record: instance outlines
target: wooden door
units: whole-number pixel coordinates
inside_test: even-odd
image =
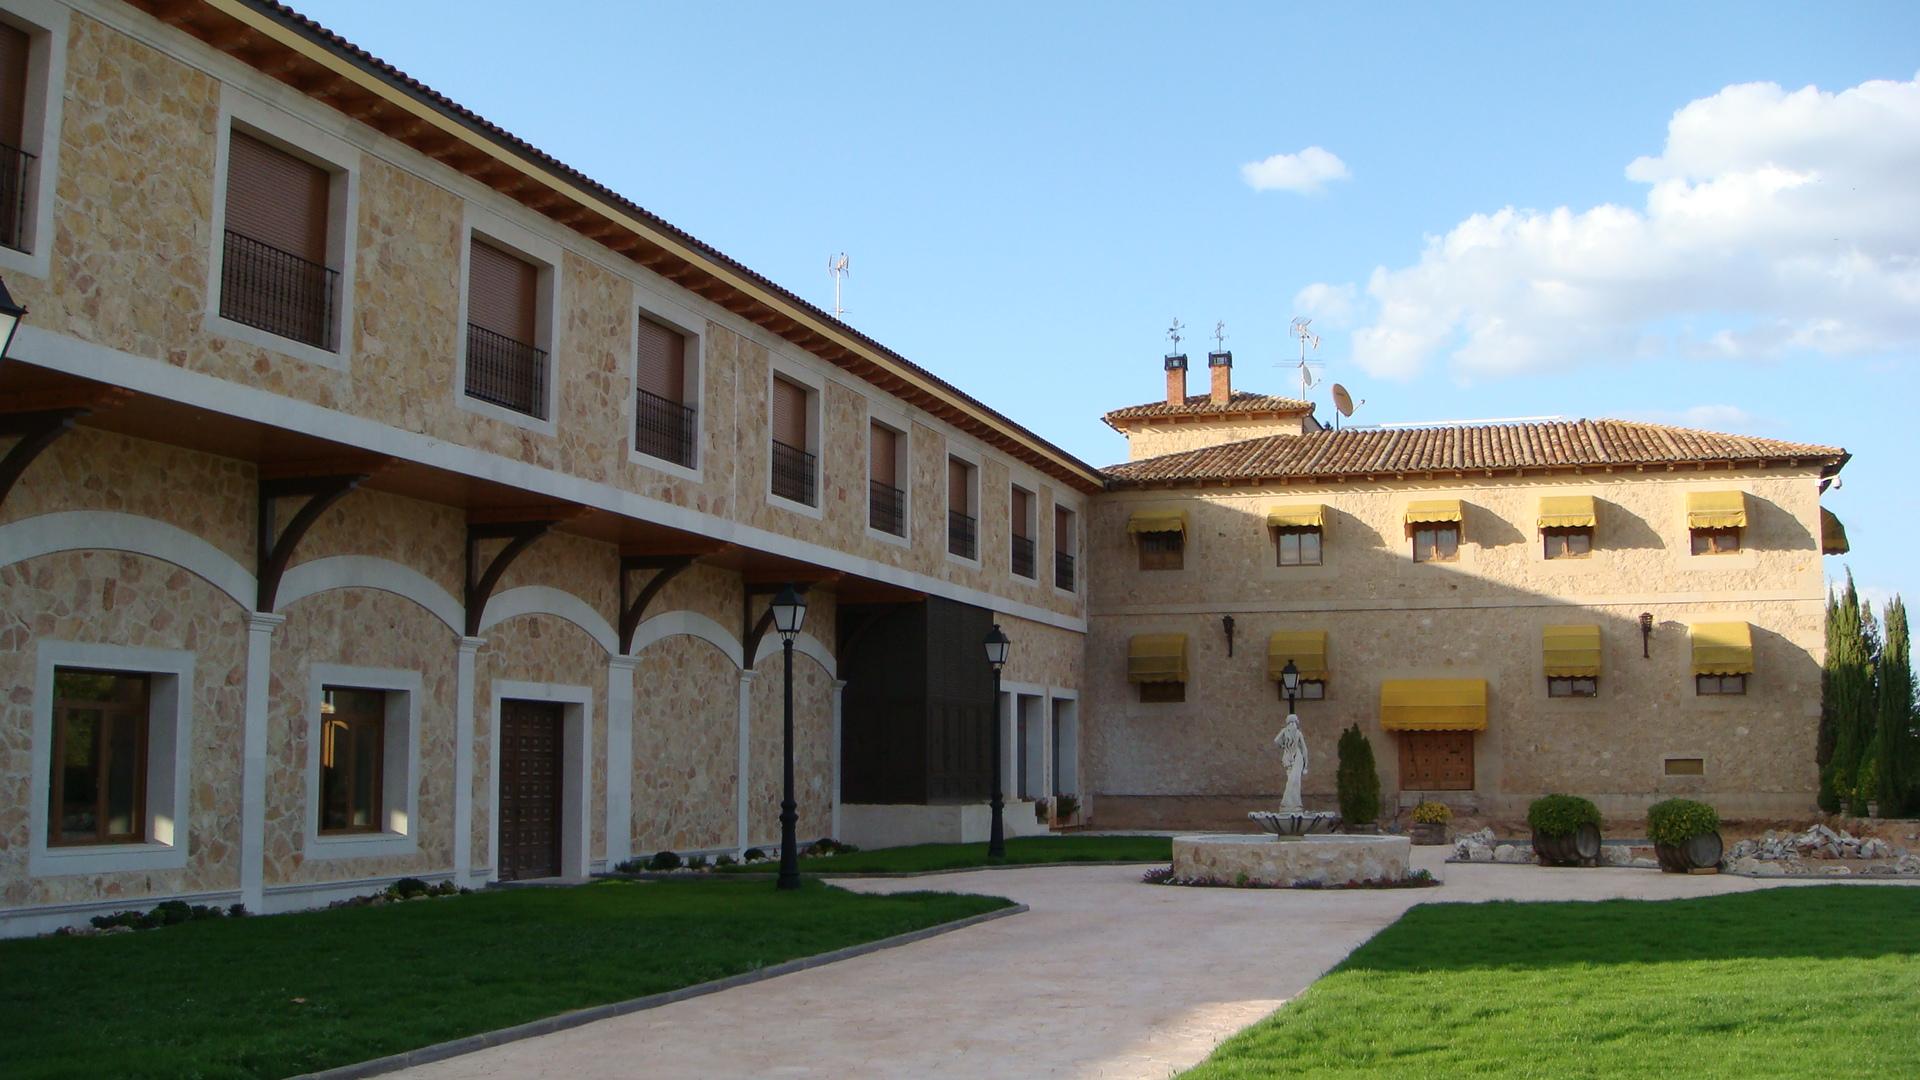
[[[1400,746],[1400,786],[1403,791],[1440,790],[1472,790],[1474,785],[1473,736],[1471,732],[1403,732],[1398,735]]]
[[[553,702],[503,700],[501,704],[499,812],[499,880],[558,876],[561,871],[561,841],[563,705]]]

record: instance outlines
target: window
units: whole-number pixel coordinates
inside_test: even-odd
[[[1296,696],[1296,700],[1305,701],[1316,701],[1325,699],[1326,691],[1326,680],[1317,680],[1301,679],[1298,684]],[[1284,683],[1275,682],[1279,700],[1283,702],[1287,701],[1287,696]]]
[[[1014,575],[1030,578],[1036,577],[1034,530],[1034,510],[1035,500],[1032,492],[1016,486],[1011,489],[1010,512],[1010,536],[1011,570]]]
[[[541,419],[547,418],[547,353],[537,346],[540,268],[520,257],[475,237],[470,242],[468,318],[465,392],[468,396],[508,410]]]
[[[774,495],[808,506],[815,506],[815,455],[809,451],[809,390],[798,383],[775,375],[772,382],[771,423],[771,489]]]
[[[874,420],[870,425],[870,491],[869,524],[874,530],[895,536],[904,536],[906,531],[906,497],[899,480],[903,440],[899,432]]]
[[[948,463],[948,550],[950,554],[966,559],[977,559],[977,518],[972,515],[975,468],[971,463],[950,455]]]
[[[1746,691],[1746,675],[1696,675],[1696,694],[1702,696],[1733,695],[1744,695]]]
[[[1070,509],[1056,506],[1054,516],[1054,535],[1055,543],[1054,566],[1054,583],[1056,588],[1070,592],[1076,588],[1075,557],[1077,542],[1075,514]]]
[[[321,715],[320,834],[378,832],[383,830],[383,761],[386,751],[386,693],[376,690],[325,687],[322,692]]]
[[[1545,559],[1584,558],[1592,552],[1593,530],[1589,528],[1548,528],[1542,530]]]
[[[25,150],[29,60],[32,39],[28,33],[10,24],[0,22],[0,245],[20,251],[27,250],[28,193],[30,173],[37,156]]]
[[[230,133],[226,192],[219,311],[220,317],[326,351],[335,350],[340,273],[328,263],[332,173],[252,135],[236,129]]]
[[[1146,571],[1181,570],[1184,564],[1184,532],[1143,532],[1138,534],[1138,548],[1139,570]]]
[[[1691,536],[1691,554],[1696,555],[1717,555],[1738,553],[1741,549],[1741,528],[1698,528],[1690,530]]]
[[[72,668],[56,668],[54,680],[52,765],[49,796],[49,845],[69,845],[146,841],[146,797],[150,685],[146,675]]]
[[[1704,759],[1697,757],[1672,757],[1664,759],[1664,774],[1670,776],[1704,776]]]
[[[1459,524],[1422,523],[1413,529],[1413,558],[1415,562],[1439,561],[1444,562],[1457,561],[1459,556]]]
[[[1139,688],[1139,702],[1144,703],[1179,703],[1185,701],[1185,682],[1144,682],[1137,684]]]
[[[634,449],[640,453],[691,469],[695,463],[697,411],[689,399],[688,372],[693,344],[688,335],[643,315],[638,317],[635,378],[636,392]]]
[[[1279,528],[1275,530],[1277,566],[1289,566],[1322,565],[1322,531],[1318,528],[1301,528]]]
[[[1548,677],[1548,691],[1550,697],[1597,697],[1597,679],[1592,677]]]

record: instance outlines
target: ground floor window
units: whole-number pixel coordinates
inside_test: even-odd
[[[387,694],[383,691],[328,686],[322,689],[322,736],[320,788],[320,833],[325,834],[376,832],[383,830],[383,771],[386,743]]]
[[[1696,675],[1696,693],[1701,696],[1722,695],[1744,695],[1746,691],[1746,675]]]
[[[1549,697],[1593,697],[1597,695],[1597,679],[1593,677],[1548,677]]]
[[[49,845],[65,845],[144,841],[146,837],[146,793],[150,687],[147,675],[76,668],[56,668],[49,807]]]
[[[1136,684],[1139,688],[1139,700],[1143,703],[1177,703],[1186,701],[1184,682],[1153,682]]]

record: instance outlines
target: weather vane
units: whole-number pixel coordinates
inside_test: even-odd
[[[1216,347],[1215,352],[1224,352],[1224,341],[1227,335],[1225,333],[1225,324],[1223,320],[1217,320],[1213,336],[1216,342]]]
[[[1184,327],[1180,320],[1176,316],[1166,334],[1172,343],[1173,355],[1177,355],[1179,351],[1179,346],[1181,339],[1181,331]]]

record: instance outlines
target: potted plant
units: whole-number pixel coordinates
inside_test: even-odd
[[[1034,800],[1034,808],[1036,816],[1036,821],[1041,824],[1046,824],[1050,821],[1049,812],[1049,801],[1043,798]]]
[[[1426,846],[1443,845],[1448,842],[1447,827],[1451,819],[1451,809],[1445,804],[1424,799],[1413,808],[1411,838],[1413,844]]]
[[[1055,810],[1057,822],[1064,825],[1072,823],[1077,814],[1078,806],[1077,797],[1071,794],[1060,794],[1055,799]]]
[[[1533,801],[1528,810],[1528,823],[1532,833],[1532,846],[1539,864],[1549,866],[1597,866],[1601,837],[1600,831],[1601,815],[1593,802],[1578,796],[1550,794]]]
[[[1341,733],[1337,747],[1336,790],[1342,825],[1346,832],[1376,832],[1380,805],[1380,786],[1370,742],[1356,723]]]
[[[1723,852],[1717,813],[1712,807],[1699,801],[1675,798],[1656,803],[1648,809],[1647,832],[1655,847],[1657,859],[1663,871],[1678,873],[1716,871]]]

